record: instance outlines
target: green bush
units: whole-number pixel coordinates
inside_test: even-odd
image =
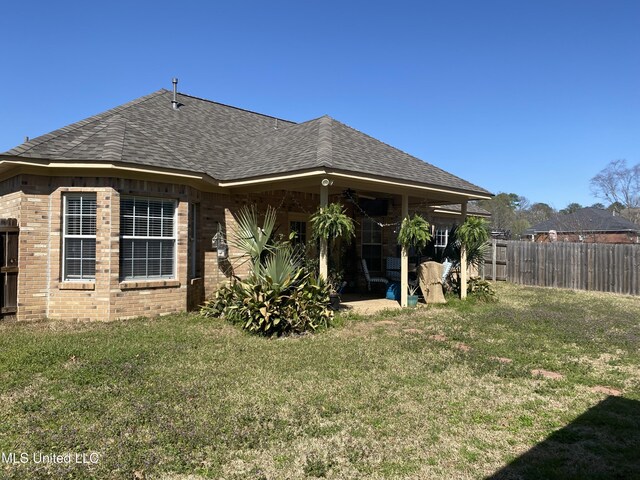
[[[467,283],[467,295],[480,301],[489,303],[498,301],[495,290],[491,283],[478,277],[471,277]],[[460,293],[460,279],[458,278],[449,284],[451,292],[457,295]]]
[[[304,256],[300,251],[294,249],[289,242],[274,239],[276,211],[268,207],[262,227],[259,225],[258,214],[255,208],[244,208],[238,214],[238,228],[233,239],[234,245],[250,259],[251,272],[248,278],[244,280],[236,278],[230,283],[220,288],[213,299],[206,302],[201,309],[201,315],[208,317],[220,317],[251,332],[270,336],[312,331],[329,326],[334,314],[329,308],[331,288],[327,283],[317,278],[316,274],[305,267],[303,260]]]
[[[472,296],[477,299],[484,302],[497,302],[496,292],[494,288],[491,283],[478,277],[474,277],[469,280],[467,287],[467,291],[468,295]]]
[[[245,329],[251,332],[270,336],[306,332],[329,327],[333,318],[333,312],[328,308],[330,289],[328,284],[309,275],[301,275],[296,283],[283,290],[277,288],[267,276],[266,280],[252,277],[246,280],[238,280],[220,288],[213,299],[205,303],[201,310],[201,314],[208,317],[221,317],[232,323],[241,325]]]

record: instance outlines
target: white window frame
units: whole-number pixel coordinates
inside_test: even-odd
[[[178,201],[174,199],[166,199],[148,196],[132,195],[123,195],[120,200],[129,199],[134,200],[134,208],[132,217],[134,232],[135,234],[135,228],[136,218],[142,218],[135,215],[135,199],[147,201],[172,202],[174,206],[173,211],[173,230],[171,236],[150,236],[124,235],[122,232],[123,219],[122,208],[120,214],[121,243],[120,244],[120,281],[126,282],[133,281],[175,280],[177,277],[177,249],[178,245],[177,238]],[[150,241],[148,240],[173,241],[172,272],[170,276],[148,276],[127,276],[123,271],[124,262],[123,253],[123,245],[125,241],[135,241],[137,240]],[[151,217],[147,214],[147,232],[149,228],[149,220]],[[162,219],[161,224],[160,232],[163,232]],[[148,257],[146,257],[147,269],[148,271]]]
[[[97,247],[96,235],[97,231],[97,194],[94,192],[66,192],[62,194],[63,206],[62,229],[61,227],[62,239],[62,249],[61,253],[62,265],[62,281],[67,282],[95,282],[96,260],[94,247],[94,272],[93,276],[83,276],[82,271],[83,261],[85,260],[81,255],[80,259],[80,269],[81,273],[79,278],[68,278],[67,251],[66,252],[67,243],[67,239],[75,239],[88,240],[93,239],[95,243],[95,247]],[[67,207],[69,198],[81,198],[80,219],[84,216],[91,216],[95,217],[96,233],[91,235],[83,234],[67,234],[68,219],[70,215]],[[85,215],[82,211],[82,198],[87,198],[90,197],[96,202],[96,213]]]
[[[447,246],[449,238],[449,227],[439,227],[435,229],[434,238],[434,247],[443,249]]]

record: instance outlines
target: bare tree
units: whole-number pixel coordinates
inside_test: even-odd
[[[617,203],[622,204],[626,210],[624,213],[627,218],[637,224],[640,219],[640,212],[636,209],[640,209],[640,163],[633,166],[628,166],[627,161],[623,159],[611,161],[607,166],[591,179],[591,189],[593,194],[597,197],[607,201],[612,204]]]

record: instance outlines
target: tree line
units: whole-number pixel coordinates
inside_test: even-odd
[[[520,238],[528,228],[558,215],[569,214],[585,207],[606,209],[628,219],[636,224],[640,224],[640,163],[631,166],[623,159],[612,161],[590,180],[591,193],[602,202],[584,206],[576,202],[572,202],[562,209],[557,210],[547,203],[538,202],[532,203],[526,197],[513,193],[499,193],[491,199],[478,202],[478,206],[492,213],[491,224],[493,231],[504,233],[507,237]]]

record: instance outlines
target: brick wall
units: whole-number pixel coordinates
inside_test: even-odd
[[[0,215],[18,218],[20,227],[18,295],[18,320],[30,320],[44,317],[55,318],[93,320],[104,320],[161,314],[182,311],[187,308],[187,290],[189,282],[187,276],[187,230],[188,202],[199,194],[189,187],[142,181],[111,178],[80,178],[21,175],[0,183]],[[120,194],[127,194],[176,199],[178,203],[177,214],[177,252],[176,279],[172,281],[121,282],[119,269],[120,223]],[[94,191],[97,200],[96,259],[96,277],[94,282],[63,282],[61,268],[62,195],[68,192]]]
[[[231,243],[236,224],[236,215],[241,206],[255,204],[261,214],[269,204],[278,210],[278,232],[288,236],[290,213],[309,215],[318,207],[318,195],[271,192],[258,195],[229,195],[205,192],[183,185],[127,179],[100,177],[52,177],[32,175],[19,175],[0,183],[0,216],[17,218],[21,229],[17,319],[28,320],[43,318],[77,319],[98,321],[163,314],[197,308],[205,298],[210,297],[222,282],[228,281],[232,275],[243,277],[249,273],[249,262]],[[122,195],[136,195],[177,200],[177,258],[175,279],[131,282],[122,282],[120,272],[120,200]],[[96,271],[95,282],[63,282],[61,268],[63,195],[72,192],[92,192],[96,194]],[[196,275],[190,269],[190,240],[193,236],[189,220],[191,203],[200,205],[197,210]],[[229,241],[229,259],[220,261],[211,240],[218,230],[218,223]]]

